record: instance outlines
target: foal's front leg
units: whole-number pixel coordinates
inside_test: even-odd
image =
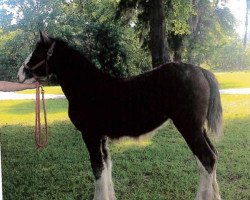
[[[108,183],[108,174],[107,167],[104,161],[103,156],[104,156],[102,152],[102,140],[101,138],[97,138],[96,139],[94,135],[89,136],[91,137],[82,136],[85,142],[88,149],[92,168],[95,179],[95,189],[94,200],[110,200],[109,196]]]
[[[109,152],[107,143],[107,139],[105,136],[102,140],[102,149],[104,161],[106,165],[107,171],[107,178],[108,188],[109,196],[109,200],[116,200],[114,188],[112,178],[112,163],[111,159],[109,155]]]

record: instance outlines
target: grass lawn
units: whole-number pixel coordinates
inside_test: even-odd
[[[43,150],[36,150],[34,143],[34,102],[30,100],[14,101],[0,101],[0,132],[2,149],[3,191],[5,200],[45,200],[52,199],[59,200],[92,199],[94,190],[93,183],[93,177],[87,151],[80,134],[69,121],[67,114],[67,100],[47,100],[49,128],[49,146]],[[111,142],[110,148],[113,160],[113,176],[118,200],[188,200],[194,199],[198,185],[198,171],[196,167],[195,160],[183,139],[170,122],[166,123],[158,130],[158,134],[151,139],[140,141],[123,140],[117,143]],[[215,144],[219,151],[220,155],[218,170],[218,178],[223,199],[228,200],[250,200],[250,172],[249,168],[250,158],[250,95],[222,95],[224,114],[224,136],[220,139],[213,139]]]
[[[250,88],[250,71],[238,71],[234,72],[227,72],[215,73],[216,76],[220,85],[221,90],[222,89],[233,88]]]
[[[44,89],[46,94],[63,94],[62,90],[60,86],[45,86]],[[29,90],[19,91],[15,93],[28,94],[35,94],[35,89],[27,89]]]

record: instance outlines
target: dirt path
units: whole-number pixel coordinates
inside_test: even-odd
[[[250,94],[250,88],[243,88],[239,89],[235,88],[236,89],[224,89],[220,90],[220,93],[223,94]]]

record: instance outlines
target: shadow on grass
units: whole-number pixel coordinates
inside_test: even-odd
[[[1,108],[1,114],[11,114],[18,115],[29,114],[34,113],[35,107],[35,101],[33,100],[25,100],[19,103],[13,103],[8,106]],[[48,113],[58,113],[67,111],[68,104],[67,100],[61,99],[54,100],[48,99],[50,100],[46,100],[46,108]],[[42,107],[42,103],[41,101],[41,105]]]
[[[93,181],[94,181],[86,148],[82,141],[81,135],[73,126],[69,121],[61,121],[50,124],[49,146],[43,150],[36,150],[33,138],[33,127],[21,126],[4,126],[0,128],[1,133],[3,178],[4,199],[37,199],[41,200],[54,199],[92,199],[94,190]],[[194,199],[197,187],[198,179],[198,173],[194,159],[189,149],[181,136],[171,124],[165,124],[151,140],[149,144],[142,147],[139,145],[124,145],[111,142],[110,148],[112,155],[114,167],[113,176],[118,199],[153,199],[157,200],[170,199],[186,200],[190,199]],[[250,127],[250,116],[243,119],[228,120],[225,124],[225,134],[220,141],[215,144],[220,152],[220,159],[218,169],[218,173],[219,183],[221,187],[223,199],[231,200],[236,199],[247,199],[249,193],[246,188],[248,183],[249,174],[247,166],[250,157],[248,152],[250,136],[247,131]]]

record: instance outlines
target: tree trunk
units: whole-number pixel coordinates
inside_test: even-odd
[[[165,35],[166,31],[165,28],[164,11],[164,7],[163,0],[150,0],[150,12],[149,16],[150,32],[150,50],[152,59],[152,63],[153,67],[156,67],[169,61],[165,47]]]
[[[200,1],[201,0],[192,0],[193,9],[194,7],[196,11],[197,9],[197,13],[196,15],[192,15],[190,18],[189,22],[191,30],[192,33],[196,32],[197,27],[199,22],[199,18],[200,14],[198,8],[199,10],[198,5]]]
[[[248,16],[250,7],[249,9],[248,6],[248,0],[247,3],[246,13],[245,20],[245,32],[243,44],[245,50],[246,49],[246,45],[248,41],[247,42],[248,38]]]
[[[200,0],[192,0],[192,4],[194,8],[197,12],[197,14],[190,17],[189,22],[191,30],[191,34],[188,36],[189,40],[188,49],[188,54],[187,59],[188,57],[188,63],[192,64],[196,64],[194,62],[193,55],[194,45],[196,40],[197,40],[199,30],[200,17],[202,12],[199,7]]]
[[[182,61],[182,57],[183,43],[184,37],[187,37],[184,35],[177,35],[173,32],[169,32],[168,35],[168,41],[169,49],[171,49],[172,54],[172,58],[174,62],[180,62]]]

